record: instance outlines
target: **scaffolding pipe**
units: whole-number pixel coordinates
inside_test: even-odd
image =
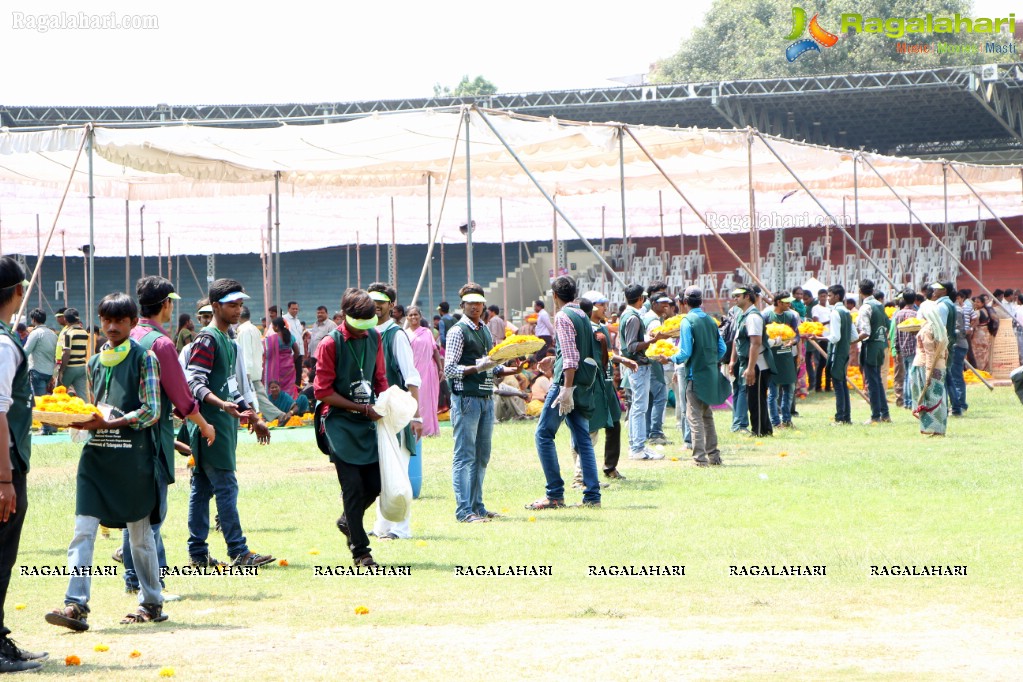
[[[1023,248],[1023,243],[994,211],[967,180],[963,177],[951,162],[945,162],[945,165],[953,171],[974,195],[985,209],[987,210],[998,223],[1009,235],[1019,247]],[[947,215],[947,198],[946,200],[946,217]],[[1023,173],[1023,168],[1020,172]]]
[[[616,273],[606,261],[603,256],[575,226],[572,222],[535,178],[520,158],[514,151],[490,120],[483,110],[473,107],[478,114],[533,183],[558,214],[579,238],[587,249],[593,254],[612,277],[624,287],[626,282]]]
[[[465,154],[467,214],[466,231],[466,252],[467,282],[474,282],[473,245],[472,236],[473,228],[471,183],[470,122],[471,109],[466,109],[463,114],[466,123],[465,128]]]

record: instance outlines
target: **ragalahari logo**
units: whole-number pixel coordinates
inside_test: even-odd
[[[785,54],[788,61],[793,62],[802,55],[809,51],[821,52],[821,46],[829,48],[835,45],[838,41],[838,37],[822,28],[818,22],[818,15],[814,15],[810,21],[808,30],[811,37],[799,39],[807,28],[807,13],[802,7],[793,7],[792,11],[793,19],[793,27],[791,32],[785,39],[795,41],[786,48]]]

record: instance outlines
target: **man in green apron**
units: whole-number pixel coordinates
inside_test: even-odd
[[[884,311],[884,305],[874,297],[874,283],[867,278],[859,283],[859,292],[864,298],[864,302],[860,309],[856,324],[859,333],[858,338],[863,347],[861,367],[871,407],[871,419],[865,423],[891,422],[886,395],[887,388],[881,374],[881,368],[885,361],[885,349],[887,345],[889,321]]]
[[[700,467],[715,466],[722,464],[713,414],[712,406],[722,404],[727,398],[731,389],[728,380],[721,372],[719,363],[725,358],[726,346],[717,325],[702,309],[702,288],[690,285],[683,294],[683,303],[690,309],[680,326],[678,352],[671,360],[678,365],[684,363],[687,369],[686,394],[686,415],[692,438],[692,454],[695,464]]]
[[[757,309],[756,304],[760,290],[750,285],[736,287],[732,294],[740,311],[736,321],[736,338],[733,348],[732,363],[738,365],[737,380],[745,385],[747,394],[751,434],[758,437],[774,435],[767,406],[767,390],[770,377],[774,370],[773,355],[767,352],[768,337],[763,317]]]
[[[373,300],[362,289],[351,289],[345,294],[341,305],[346,318],[338,328],[323,339],[317,347],[317,369],[314,381],[314,395],[319,402],[316,408],[320,413],[320,426],[329,446],[329,457],[335,468],[342,491],[344,515],[337,520],[337,527],[346,537],[356,567],[375,567],[364,525],[364,513],[380,495],[381,485],[376,429],[376,423],[381,417],[373,408],[379,394],[388,388],[383,346],[375,327],[378,321]]]
[[[122,624],[164,621],[158,558],[152,525],[162,522],[157,473],[159,422],[162,411],[159,362],[154,354],[130,339],[130,332],[138,320],[138,309],[134,300],[123,292],[106,295],[99,305],[98,312],[107,341],[100,352],[89,360],[89,390],[102,414],[95,414],[78,428],[91,432],[80,457],[77,476],[74,536],[68,548],[68,568],[76,572],[86,571],[85,575],[71,575],[63,607],[45,615],[46,622],[78,631],[87,630],[92,580],[87,571],[92,566],[96,534],[101,523],[108,527],[127,527],[131,552],[140,587],[138,611],[125,617]]]
[[[5,604],[12,570],[17,560],[18,548],[28,505],[26,482],[31,452],[32,397],[27,358],[8,323],[14,317],[23,301],[29,286],[24,269],[14,258],[0,256],[0,673],[11,673],[38,669],[48,654],[30,652],[19,648],[9,637],[11,631],[5,624]]]
[[[827,368],[831,374],[836,403],[835,425],[851,424],[851,409],[847,376],[847,372],[853,338],[853,327],[851,315],[844,304],[845,290],[842,285],[831,285],[827,291],[827,300],[831,310],[827,336],[820,338],[828,342],[828,351]]]
[[[791,428],[795,394],[796,372],[796,359],[794,351],[799,338],[798,326],[800,318],[789,308],[796,299],[787,292],[783,290],[775,295],[773,310],[764,313],[765,322],[786,325],[793,330],[795,336],[792,340],[769,339],[770,350],[774,358],[775,370],[770,379],[768,389],[768,406],[773,427]]]
[[[374,302],[378,325],[375,329],[380,336],[383,347],[387,382],[389,386],[397,386],[407,391],[416,399],[417,409],[410,424],[398,434],[399,453],[403,465],[407,471],[411,456],[418,456],[420,439],[422,435],[423,421],[418,409],[421,378],[415,366],[410,339],[390,315],[397,301],[397,291],[387,283],[377,282],[369,285],[368,294]],[[399,522],[389,521],[383,517],[378,504],[374,534],[382,540],[411,538],[410,520],[411,504],[409,508],[409,516]]]
[[[152,350],[160,364],[160,393],[162,409],[157,427],[159,456],[157,469],[161,503],[166,511],[167,486],[174,483],[175,461],[175,433],[173,427],[172,412],[176,411],[179,417],[196,423],[203,437],[212,445],[216,435],[214,429],[201,415],[199,404],[192,395],[178,358],[174,342],[164,328],[172,320],[175,301],[180,300],[171,282],[163,277],[150,276],[138,280],[136,287],[141,316],[130,336],[145,350]],[[124,531],[120,559],[124,565],[124,578],[127,591],[134,592],[139,589],[130,548],[128,534]],[[161,523],[153,526],[160,568],[168,567],[160,529]],[[176,596],[164,593],[164,601],[174,601]]]
[[[190,444],[195,462],[192,474],[188,512],[188,549],[192,564],[196,566],[216,566],[222,562],[210,556],[207,540],[209,532],[209,501],[215,496],[220,525],[232,564],[240,566],[259,566],[272,562],[275,558],[251,551],[242,530],[237,508],[238,486],[236,474],[236,451],[239,420],[244,417],[260,443],[268,443],[270,436],[267,426],[244,400],[239,386],[237,346],[228,335],[231,325],[239,322],[243,300],[249,298],[240,283],[231,279],[218,279],[210,285],[209,294],[213,316],[212,323],[200,331],[190,347],[186,367],[190,390],[199,403],[202,417],[215,428],[217,436],[213,443],[208,443],[195,423],[189,422]]]
[[[604,367],[589,318],[575,302],[578,287],[572,277],[560,276],[552,284],[555,312],[556,354],[554,364],[554,378],[539,418],[535,436],[537,451],[546,480],[545,497],[526,505],[526,509],[540,510],[564,507],[564,481],[561,476],[554,439],[562,422],[567,420],[582,471],[584,486],[582,506],[601,507],[601,496],[594,451],[590,435],[590,421],[595,412],[607,412],[604,391]],[[600,420],[606,427],[609,415]]]

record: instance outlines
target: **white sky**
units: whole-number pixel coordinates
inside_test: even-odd
[[[319,2],[304,0],[249,5],[245,11],[214,0],[165,2],[110,0],[76,4],[38,0],[8,0],[0,14],[0,105],[277,103],[362,100],[430,96],[435,82],[454,87],[463,75],[483,75],[507,93],[610,86],[609,78],[644,73],[655,60],[671,55],[708,10],[712,0],[681,2],[638,0],[619,5],[561,0],[524,0],[496,3],[443,0],[431,2]],[[85,5],[89,14],[156,15],[158,30],[66,30],[42,32],[14,28],[18,14],[79,13]],[[973,16],[1004,16],[1018,8],[1013,0],[976,0]],[[811,12],[813,2],[801,3]]]

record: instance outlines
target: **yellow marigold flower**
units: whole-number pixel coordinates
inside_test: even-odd
[[[358,615],[366,615],[369,613],[369,609],[367,607],[363,606],[357,606],[355,609],[355,614]]]
[[[109,646],[104,644],[98,644],[94,646],[94,651],[99,652],[105,652],[109,650]]]
[[[676,315],[665,320],[662,324],[651,331],[652,334],[661,333],[673,333],[677,334],[680,328],[681,323],[683,319],[683,315]]]
[[[129,655],[130,658],[139,658],[142,656],[141,652],[137,650],[133,650]]]
[[[174,669],[170,667],[164,667],[159,670],[159,677],[174,677],[175,673]]]
[[[23,610],[27,608],[27,604],[23,603],[19,603],[15,605],[15,609],[18,610]]]
[[[311,555],[316,555],[320,554],[320,550],[313,548],[314,549],[310,549],[308,553]]]
[[[674,356],[678,349],[669,341],[661,339],[657,341],[649,346],[645,353],[649,357],[653,357],[657,356],[670,357]]]
[[[286,567],[290,564],[289,563],[287,559],[280,559],[278,563],[280,565],[278,566]]]

